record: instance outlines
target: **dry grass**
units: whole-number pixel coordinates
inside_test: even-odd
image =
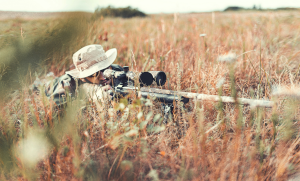
[[[116,103],[103,105],[103,110],[97,110],[93,103],[88,101],[82,104],[81,97],[69,103],[64,113],[58,114],[52,110],[52,105],[42,94],[38,96],[23,88],[19,99],[14,100],[2,110],[0,117],[2,125],[1,145],[5,145],[0,153],[0,158],[7,170],[2,172],[2,178],[8,179],[75,180],[230,180],[285,180],[299,171],[300,152],[299,147],[299,100],[294,97],[272,96],[272,87],[281,85],[297,87],[299,83],[299,68],[300,50],[299,46],[300,12],[278,13],[278,12],[250,13],[217,13],[191,14],[157,15],[145,18],[119,19],[99,19],[90,23],[88,27],[88,34],[76,41],[87,44],[100,43],[106,49],[116,47],[118,51],[117,63],[121,65],[129,65],[131,70],[143,71],[148,70],[162,70],[167,72],[168,80],[164,89],[181,90],[215,95],[219,94],[246,98],[271,99],[278,103],[271,109],[243,107],[238,105],[190,101],[186,106],[175,102],[174,117],[165,125],[160,117],[160,104],[150,99],[144,100],[134,97],[131,105],[126,100]],[[15,150],[25,148],[27,143],[32,143],[30,135],[35,135],[48,145],[39,144],[39,151],[47,147],[46,155],[30,166],[22,156],[24,152]],[[232,63],[218,62],[220,56],[236,54],[236,61]],[[52,65],[51,70],[57,74],[63,70]],[[20,119],[21,125],[13,129],[15,121]],[[223,86],[216,85],[223,79]],[[2,155],[6,153],[11,153],[10,157]]]

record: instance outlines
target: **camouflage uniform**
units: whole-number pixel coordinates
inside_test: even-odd
[[[66,103],[66,95],[72,97],[75,95],[75,91],[77,87],[76,84],[79,86],[81,83],[82,85],[82,81],[78,81],[76,80],[71,76],[67,74],[64,74],[64,75],[46,83],[45,88],[45,95],[50,99],[54,101],[57,106],[60,106]]]
[[[86,97],[92,99],[92,101],[97,103],[100,99],[100,101],[105,101],[109,98],[108,94],[104,91],[102,90],[102,86],[100,85],[92,84],[83,82],[79,79],[77,79],[67,74],[65,74],[62,76],[57,78],[45,84],[45,93],[47,97],[55,102],[55,104],[59,107],[67,102],[67,96],[70,96],[70,98],[74,97],[79,89],[85,93]]]
[[[105,51],[101,45],[96,44],[92,44],[83,47],[73,54],[73,64],[75,68],[71,70],[65,72],[65,75],[57,78],[53,81],[48,83],[45,90],[46,96],[50,98],[59,106],[63,104],[67,101],[69,97],[74,97],[77,92],[77,89],[82,87],[86,95],[93,100],[93,102],[97,103],[99,99],[104,102],[104,99],[110,97],[106,93],[103,88],[107,89],[107,87],[102,87],[101,85],[97,85],[90,82],[87,78],[88,77],[96,73],[109,67],[115,60],[117,56],[117,51],[115,48]],[[94,82],[100,83],[100,80],[96,79]],[[87,83],[82,82],[81,79],[84,79]]]

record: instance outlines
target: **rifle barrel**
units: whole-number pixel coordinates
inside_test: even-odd
[[[186,98],[199,100],[208,101],[213,101],[217,102],[221,100],[222,102],[227,103],[235,103],[235,101],[233,97],[225,96],[211,95],[194,93],[190,92],[175,91],[162,89],[141,87],[141,91],[157,93],[164,94],[170,94],[182,96]],[[270,108],[274,106],[274,102],[273,101],[263,100],[259,100],[243,98],[239,98],[237,99],[240,104],[253,106],[258,107],[266,107]]]

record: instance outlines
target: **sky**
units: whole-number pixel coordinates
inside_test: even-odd
[[[207,1],[199,0],[0,0],[0,11],[17,11],[40,12],[50,12],[73,11],[82,11],[93,12],[98,7],[105,7],[109,5],[116,7],[125,7],[130,6],[138,9],[146,13],[171,13],[178,12],[176,13],[195,12],[205,12],[223,10],[229,6],[239,6],[247,8],[251,8],[255,5],[264,8],[291,7],[296,7],[300,8],[300,0],[211,0]]]

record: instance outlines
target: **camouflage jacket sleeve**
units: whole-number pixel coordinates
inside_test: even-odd
[[[75,80],[69,75],[66,74],[62,76],[57,78],[52,81],[49,81],[49,82],[45,84],[45,93],[47,97],[54,101],[57,106],[61,106],[62,104],[66,103],[67,99],[67,96],[71,97],[74,96],[76,88],[76,80]]]
[[[62,76],[57,78],[45,84],[45,93],[48,98],[54,101],[57,106],[61,106],[67,102],[67,98],[71,98],[76,95],[75,94],[77,87],[79,91],[84,93],[84,97],[88,98],[95,103],[96,103],[98,108],[99,108],[99,102],[100,102],[104,103],[111,99],[110,98],[109,94],[105,91],[104,91],[102,86],[100,85],[85,83],[75,80],[72,76],[66,74]]]

